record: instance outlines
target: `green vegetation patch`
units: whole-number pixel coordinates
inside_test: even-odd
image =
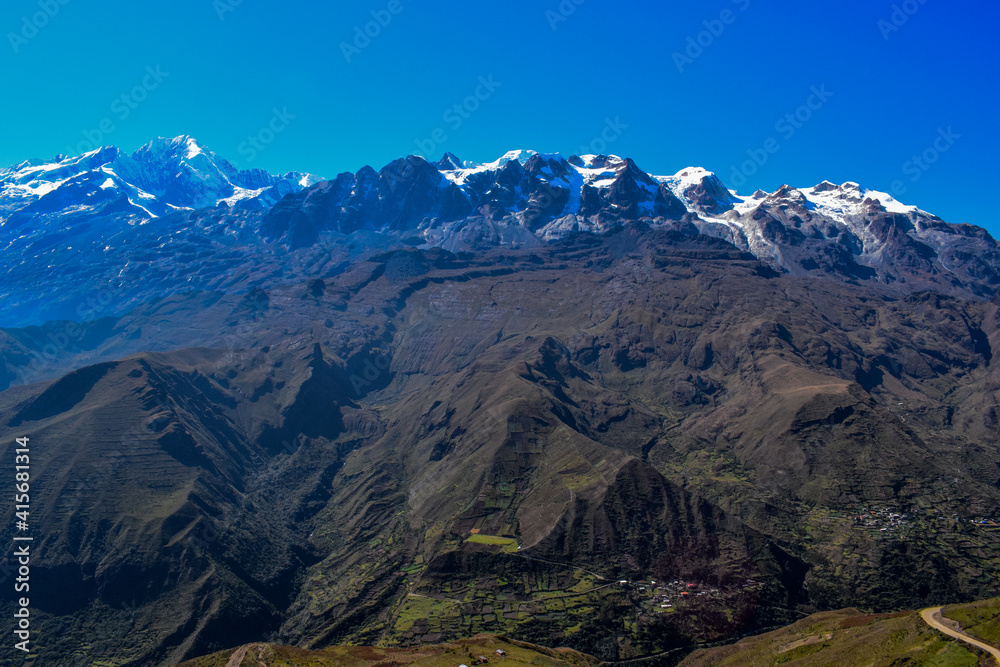
[[[797,667],[828,667],[832,665],[869,665],[873,667],[887,667],[901,664],[974,667],[979,663],[970,647],[947,637],[926,625],[916,612],[907,614],[866,615],[852,609],[835,612],[825,612],[811,616],[785,628],[742,640],[732,645],[694,652],[681,662],[681,667],[750,667],[754,665],[793,665]]]
[[[465,540],[471,543],[501,546],[505,552],[517,552],[517,539],[491,535],[477,534],[472,534]]]
[[[943,616],[958,622],[966,633],[996,647],[1000,647],[1000,597],[973,603],[948,606],[943,609]]]
[[[456,667],[461,663],[472,665],[482,655],[490,665],[531,665],[537,667],[595,667],[600,662],[592,656],[567,649],[552,649],[490,635],[478,635],[469,639],[447,643],[407,648],[386,648],[362,646],[339,646],[313,651],[290,647],[265,644],[256,644],[228,650],[182,663],[182,667],[227,667],[236,655],[239,666],[270,667],[375,667],[379,665],[394,665],[414,667]]]

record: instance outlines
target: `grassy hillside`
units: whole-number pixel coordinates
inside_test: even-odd
[[[850,665],[857,667],[888,667],[898,665],[914,665],[948,667],[977,667],[983,655],[964,643],[947,637],[926,625],[917,611],[892,614],[863,614],[854,608],[815,614],[782,629],[742,640],[732,645],[694,652],[681,663],[681,667],[750,667],[754,665],[786,665],[790,667],[829,667]],[[965,631],[995,644],[1000,616],[1000,598],[981,602],[945,607],[946,617],[959,621]]]
[[[970,604],[956,605],[951,605],[944,608],[943,615],[948,618],[957,621],[968,634],[989,644],[1000,647],[1000,597]]]
[[[491,664],[505,667],[524,664],[546,667],[583,666],[600,664],[596,658],[568,649],[550,649],[491,635],[479,635],[471,639],[407,649],[354,646],[339,646],[316,651],[266,644],[253,644],[184,662],[179,667],[362,667],[393,665],[413,667],[456,667],[460,664],[472,665],[481,664],[480,657],[484,658]]]
[[[900,665],[917,665],[935,667],[977,667],[988,663],[989,659],[962,642],[951,639],[926,625],[917,610],[888,614],[867,614],[852,608],[815,614],[782,629],[742,640],[732,645],[696,651],[680,663],[680,667],[748,667],[762,665],[786,665],[790,667],[894,667]],[[315,651],[267,644],[252,644],[184,662],[179,667],[369,667],[392,665],[422,667],[476,665],[481,655],[494,665],[532,664],[545,666],[584,665],[595,667],[603,663],[592,656],[565,648],[551,649],[495,635],[481,634],[470,639],[410,648],[378,648],[359,646],[337,646]],[[948,606],[945,611],[947,617],[960,622],[964,630],[988,641],[996,642],[1000,620],[1000,602],[1000,598],[968,604]]]

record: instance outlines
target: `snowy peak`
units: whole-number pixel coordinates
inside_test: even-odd
[[[0,197],[32,200],[47,194],[69,179],[84,172],[98,169],[102,166],[118,158],[119,150],[113,147],[103,147],[82,155],[68,158],[58,155],[50,161],[31,160],[0,170]]]
[[[132,154],[133,160],[157,162],[164,164],[172,162],[176,163],[186,160],[193,160],[201,156],[215,156],[205,149],[192,137],[187,134],[172,138],[158,137],[142,146]]]
[[[587,154],[571,156],[567,161],[574,166],[583,169],[614,169],[622,165],[624,161],[621,157],[613,155],[602,155]]]
[[[452,182],[466,190],[470,184],[481,183],[489,175],[518,173],[521,167],[538,180],[559,188],[578,189],[584,185],[600,189],[611,188],[624,172],[629,172],[633,179],[655,187],[655,182],[631,160],[611,155],[591,155],[575,156],[565,159],[558,153],[542,153],[532,150],[514,150],[489,163],[467,163],[463,166],[458,166],[458,160],[449,154],[435,165]]]
[[[862,188],[858,183],[849,181],[838,186],[828,181],[824,181],[817,185],[799,192],[819,213],[843,222],[850,216],[863,215],[867,202],[876,202],[889,213],[909,214],[924,213],[916,207],[904,205],[886,193]]]
[[[173,138],[159,138],[149,142],[127,156],[115,147],[103,147],[78,156],[57,156],[50,161],[32,160],[0,170],[0,217],[20,211],[30,214],[37,209],[49,212],[63,208],[70,211],[87,209],[115,201],[114,211],[144,218],[154,218],[178,209],[196,209],[223,205],[260,209],[269,208],[283,196],[319,182],[318,176],[293,172],[278,177],[259,169],[239,170],[198,143],[194,138],[187,135]]]
[[[453,154],[447,151],[442,158],[434,164],[439,170],[444,171],[462,169],[463,165],[462,161]]]
[[[532,150],[526,150],[520,149],[507,152],[497,160],[484,166],[492,168],[497,168],[502,167],[512,161],[516,161],[523,164],[529,160],[532,156],[537,155],[537,152]]]
[[[656,177],[659,181],[667,185],[676,197],[686,204],[688,208],[699,213],[715,216],[720,215],[733,208],[736,203],[740,201],[733,193],[729,191],[715,173],[699,167],[689,167],[679,171],[674,176]]]
[[[158,138],[137,149],[132,155],[119,158],[110,168],[122,178],[149,193],[165,204],[180,208],[200,208],[214,206],[217,202],[234,196],[237,190],[232,181],[236,180],[237,172],[228,162],[217,160],[215,155],[205,150],[192,137],[182,136],[171,139]]]
[[[224,203],[230,206],[245,205],[262,208],[271,206],[282,196],[322,180],[314,175],[291,172],[282,176],[276,176],[259,169],[237,170],[232,164],[200,145],[194,138],[185,135],[173,138],[159,138],[148,143],[137,150],[129,157],[120,158],[112,168],[126,180],[153,194],[165,204],[178,208],[205,208]],[[280,186],[276,192],[267,192],[276,186]]]

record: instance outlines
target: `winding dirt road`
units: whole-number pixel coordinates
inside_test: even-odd
[[[923,620],[930,626],[947,635],[965,642],[990,653],[1000,666],[1000,650],[973,638],[960,631],[956,631],[942,623],[941,607],[924,609],[921,613]]]

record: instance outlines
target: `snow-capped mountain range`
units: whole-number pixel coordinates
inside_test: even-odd
[[[158,139],[148,143],[129,155],[114,147],[103,147],[79,156],[69,157],[59,155],[51,160],[31,160],[0,170],[0,215],[4,218],[13,213],[48,212],[78,208],[96,209],[112,205],[119,211],[132,213],[140,218],[151,219],[179,210],[211,207],[221,204],[244,208],[268,208],[286,194],[311,186],[322,179],[317,176],[295,172],[274,176],[261,169],[238,170],[226,160],[205,149],[188,135],[170,139]]]
[[[876,282],[906,290],[929,289],[976,297],[992,296],[1000,287],[1000,246],[985,230],[969,225],[952,225],[931,214],[853,182],[744,194],[729,190],[714,173],[693,166],[664,177],[645,172],[630,159],[607,155],[570,156],[519,150],[486,164],[463,162],[450,153],[434,164],[416,155],[398,159],[378,171],[368,167],[327,180],[296,172],[275,176],[261,170],[240,171],[187,136],[152,141],[130,155],[108,146],[80,156],[28,161],[0,171],[0,269],[12,277],[0,289],[4,305],[2,324],[25,324],[55,317],[73,317],[86,290],[114,290],[116,310],[183,289],[237,290],[334,270],[353,258],[394,247],[441,247],[453,251],[537,246],[581,233],[607,234],[632,223],[686,235],[718,237],[755,256],[777,274]]]

